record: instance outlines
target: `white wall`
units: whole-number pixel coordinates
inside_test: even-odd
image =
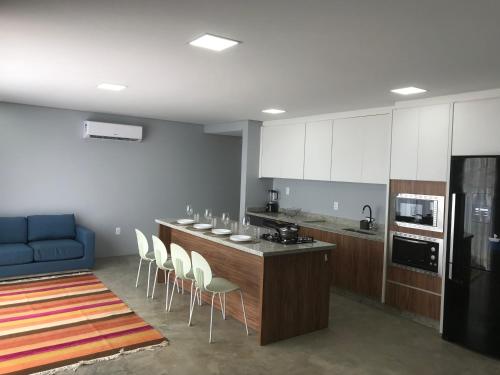
[[[153,220],[158,217],[175,217],[183,215],[186,203],[191,203],[199,213],[208,206],[217,214],[228,210],[234,218],[238,215],[240,188],[241,138],[204,134],[202,126],[164,121],[117,116],[5,103],[0,103],[0,216],[26,215],[40,213],[75,213],[78,221],[96,231],[98,256],[130,254],[137,252],[133,228],[142,228],[148,235],[158,232]],[[105,140],[86,140],[82,139],[83,121],[88,119],[99,121],[127,123],[145,126],[145,139],[142,143]],[[122,228],[122,235],[117,237],[114,233],[117,226]]]

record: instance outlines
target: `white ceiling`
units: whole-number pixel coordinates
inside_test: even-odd
[[[429,93],[417,97],[432,96],[500,87],[500,0],[494,0],[236,0],[196,0],[166,1],[158,0],[38,1],[0,0],[0,100],[12,102],[202,123],[216,123],[247,119],[265,120],[388,105],[401,98],[388,91],[394,88],[412,85],[428,89]],[[220,53],[196,48],[186,43],[206,32],[241,40],[242,44]],[[130,88],[120,93],[97,90],[96,85],[103,82],[122,83]],[[262,114],[260,110],[270,107],[286,108],[287,114],[276,116]]]

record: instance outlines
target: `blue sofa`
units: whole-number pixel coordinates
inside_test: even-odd
[[[74,214],[67,215],[37,215],[25,217],[8,217],[0,218],[0,278],[10,277],[23,275],[40,274],[92,268],[94,263],[95,236],[93,232],[81,226],[76,225]]]

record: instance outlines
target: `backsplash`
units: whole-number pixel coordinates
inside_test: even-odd
[[[369,204],[373,210],[373,216],[379,224],[384,224],[386,207],[386,185],[353,183],[313,181],[302,180],[274,179],[273,184],[274,188],[280,192],[280,198],[279,202],[281,208],[290,208],[295,207],[302,208],[304,211],[356,220],[362,219],[365,215],[362,214],[362,208],[365,204]],[[334,210],[334,201],[339,202],[338,210]],[[285,194],[286,187],[290,187],[290,196]]]

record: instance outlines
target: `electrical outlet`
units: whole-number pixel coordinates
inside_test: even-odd
[[[121,233],[121,228],[120,227],[116,227],[115,229],[115,233],[116,235],[120,235]]]
[[[285,193],[287,196],[290,195],[290,187],[286,187],[285,189]]]
[[[339,202],[335,201],[334,200],[333,208],[334,210],[338,210],[339,208]]]

